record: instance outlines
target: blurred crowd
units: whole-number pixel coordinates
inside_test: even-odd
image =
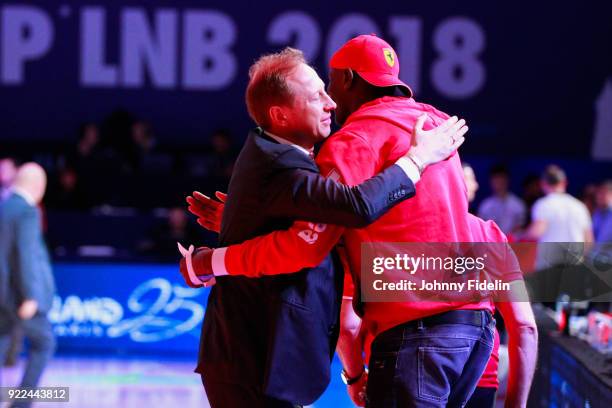
[[[128,254],[151,256],[157,259],[174,259],[176,253],[176,241],[213,243],[206,233],[194,223],[189,221],[184,200],[195,189],[209,194],[217,190],[226,191],[238,151],[233,137],[226,129],[218,129],[202,139],[198,146],[167,146],[160,144],[151,125],[125,111],[116,111],[100,123],[83,123],[70,145],[57,149],[48,149],[42,153],[30,148],[27,152],[0,152],[0,201],[9,197],[13,180],[20,164],[27,160],[33,160],[43,165],[48,176],[48,189],[40,208],[49,243],[56,256],[68,253],[79,246],[114,246]],[[107,253],[117,255],[116,250]]]
[[[203,135],[201,143],[196,146],[163,145],[158,140],[150,123],[137,118],[125,111],[116,111],[100,123],[85,123],[81,125],[72,143],[55,152],[45,154],[40,157],[30,155],[29,158],[42,163],[49,176],[49,190],[44,203],[49,209],[68,210],[86,210],[105,205],[117,207],[152,208],[167,207],[176,202],[176,198],[195,186],[209,186],[211,191],[223,188],[227,185],[237,153],[232,135],[227,130],[217,129],[209,135]]]
[[[548,165],[540,175],[533,174],[526,177],[522,182],[522,191],[517,194],[510,190],[511,174],[506,165],[498,164],[491,167],[488,178],[491,194],[480,201],[479,205],[474,205],[477,192],[480,186],[473,168],[464,162],[464,173],[471,212],[486,220],[494,220],[513,242],[518,240],[552,242],[612,242],[612,179],[586,185],[581,195],[577,198],[570,195],[567,191],[569,180],[564,170],[556,165]],[[548,225],[538,231],[534,226],[545,218]],[[580,235],[573,234],[574,229],[580,230]]]

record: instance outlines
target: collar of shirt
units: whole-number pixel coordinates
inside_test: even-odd
[[[294,147],[296,148],[305,154],[310,157],[314,157],[314,148],[309,150],[305,149],[305,148],[294,143],[281,137],[277,136],[266,131],[265,133],[270,137],[272,138],[281,144],[289,145]]]
[[[19,195],[30,205],[34,207],[36,207],[36,203],[33,197],[26,191],[17,187],[13,187],[13,192]]]

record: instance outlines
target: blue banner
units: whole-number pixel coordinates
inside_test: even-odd
[[[71,351],[92,353],[159,354],[191,354],[195,359],[199,343],[200,331],[209,289],[194,289],[186,287],[178,271],[178,265],[89,263],[56,263],[54,269],[58,292],[49,316],[58,340],[60,351]]]
[[[369,1],[314,1],[292,5],[277,0],[256,6],[250,2],[180,0],[80,2],[79,0],[7,2],[0,5],[0,136],[6,140],[65,140],[73,135],[82,121],[100,121],[116,108],[123,108],[152,123],[162,144],[195,144],[215,128],[226,127],[241,137],[252,124],[247,115],[243,98],[249,65],[260,55],[290,45],[301,49],[325,79],[329,56],[348,39],[360,33],[378,33],[398,50],[402,79],[412,86],[418,99],[467,118],[471,126],[470,143],[465,146],[466,153],[489,153],[562,155],[612,160],[612,128],[608,112],[612,111],[612,69],[610,9],[605,2],[459,2],[443,0],[425,2]]]

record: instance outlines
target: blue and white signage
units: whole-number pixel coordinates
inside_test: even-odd
[[[177,265],[133,264],[60,264],[53,266],[59,292],[49,316],[59,341],[60,348],[65,350],[86,351],[145,353],[159,351],[196,353],[208,290],[187,288],[182,282]]]

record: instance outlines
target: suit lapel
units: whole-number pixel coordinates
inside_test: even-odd
[[[313,160],[302,152],[292,146],[280,143],[270,137],[259,128],[257,128],[251,132],[250,137],[253,137],[256,145],[266,154],[273,157],[276,167],[283,168],[300,168],[316,172],[319,172],[318,168]]]

